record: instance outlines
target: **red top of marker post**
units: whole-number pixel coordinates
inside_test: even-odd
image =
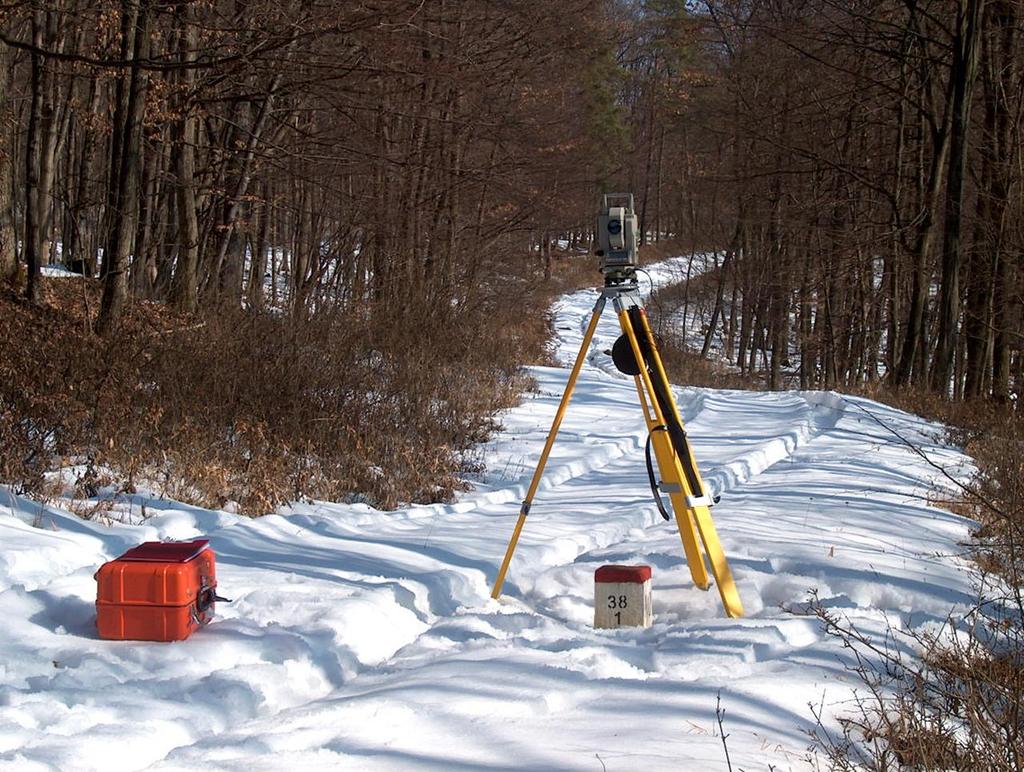
[[[637,566],[605,565],[595,570],[595,583],[642,583],[651,579],[652,573],[650,566],[646,565]]]

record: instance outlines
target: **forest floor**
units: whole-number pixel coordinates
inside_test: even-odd
[[[889,641],[891,630],[939,627],[952,608],[973,601],[963,547],[973,523],[935,506],[954,479],[971,474],[972,461],[947,443],[944,427],[867,399],[822,393],[675,389],[705,479],[722,500],[712,512],[747,612],[743,619],[726,619],[717,594],[693,587],[676,530],[659,517],[649,492],[643,458],[645,430],[632,381],[616,372],[605,352],[619,332],[613,313],[603,318],[500,600],[488,594],[596,296],[584,289],[554,303],[557,367],[530,367],[538,389],[500,417],[504,429],[479,450],[486,469],[454,503],[382,512],[360,504],[306,503],[258,519],[179,504],[138,491],[117,496],[104,513],[88,521],[63,508],[0,492],[0,768],[21,770],[262,769],[727,769],[722,727],[733,769],[807,769],[815,706],[831,730],[858,685],[850,651],[825,633],[806,603],[811,593],[873,640]],[[218,604],[216,621],[184,642],[168,644],[99,641],[94,627],[95,570],[141,540],[208,538],[217,555],[220,592],[234,602]],[[593,571],[605,563],[649,564],[653,569],[654,626],[645,630],[593,630]],[[651,269],[655,284],[672,282],[684,261],[676,259]]]

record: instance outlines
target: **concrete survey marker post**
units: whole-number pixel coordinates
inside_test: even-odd
[[[595,570],[595,628],[606,629],[625,627],[650,627],[653,622],[651,580],[651,567],[646,565],[636,566],[606,565]]]

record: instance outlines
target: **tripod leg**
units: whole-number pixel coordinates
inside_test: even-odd
[[[671,392],[669,380],[656,346],[646,313],[640,308],[638,316],[641,327],[639,334],[644,336],[650,353],[653,366],[652,378],[656,378],[663,386],[672,413],[679,426],[683,425],[682,418]],[[681,462],[692,470],[692,477],[700,491],[695,491],[696,495],[703,495],[704,487],[700,474],[689,443],[685,443],[685,453],[680,449],[682,455]]]
[[[698,540],[694,521],[685,505],[684,489],[678,471],[671,443],[663,431],[657,429],[661,426],[656,415],[651,414],[640,376],[634,378],[655,453],[659,470],[662,474],[664,487],[668,492],[681,541],[694,584],[702,590],[710,589],[710,581]]]
[[[684,439],[683,447],[676,449],[677,470],[684,472],[680,477],[680,483],[685,480],[688,493],[683,502],[696,526],[712,569],[724,608],[730,617],[743,616],[743,608],[731,571],[717,535],[704,486],[690,446]],[[649,351],[649,357],[653,366],[651,376],[657,379],[660,393],[664,395],[675,420],[682,427],[681,417],[676,404],[645,313],[642,309],[638,309],[637,317]],[[640,361],[640,349],[638,345],[634,351]],[[652,391],[652,400],[657,402],[656,393]],[[673,499],[674,508],[677,502]]]
[[[595,305],[578,354],[567,383],[541,455],[526,496],[521,506],[520,513],[492,591],[492,598],[499,599],[506,574],[542,476],[546,464],[577,381],[606,302],[606,297],[601,294]]]
[[[685,503],[685,498],[689,491],[684,485],[678,458],[667,433],[658,429],[666,426],[666,418],[658,401],[654,396],[654,389],[650,373],[641,366],[639,375],[635,376],[636,385],[660,471],[669,493],[677,526],[693,581],[696,586],[703,590],[709,589],[710,581],[698,541],[694,520]],[[619,313],[620,326],[630,342],[637,362],[644,362],[637,337],[627,311],[622,309]],[[652,395],[649,401],[646,394]]]

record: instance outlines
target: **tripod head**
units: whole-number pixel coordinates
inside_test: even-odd
[[[638,222],[634,207],[634,199],[632,193],[605,193],[602,198],[601,208],[597,220],[596,235],[598,243],[597,256],[601,257],[600,270],[605,278],[605,286],[636,283],[635,270],[637,263],[638,239]]]

